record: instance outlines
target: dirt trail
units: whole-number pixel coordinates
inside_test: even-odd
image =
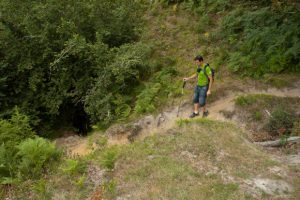
[[[210,113],[208,119],[214,120],[227,121],[235,122],[235,120],[231,120],[224,117],[224,116],[220,111],[224,110],[229,111],[234,111],[234,100],[237,96],[245,94],[266,94],[283,97],[300,97],[300,87],[295,88],[282,90],[273,88],[266,90],[256,90],[254,89],[242,92],[233,92],[219,100],[216,101],[207,107]],[[188,118],[189,114],[192,112],[192,108],[191,104],[186,102],[180,110],[179,118],[177,116],[178,106],[170,110],[165,111],[159,115],[164,115],[164,120],[160,123],[160,127],[156,125],[158,119],[151,124],[144,128],[137,138],[142,139],[152,134],[159,132],[163,132],[169,129],[174,126],[177,120],[180,119]]]
[[[177,116],[178,110],[178,106],[164,111],[157,116],[150,115],[143,118],[136,122],[142,125],[142,129],[139,133],[134,139],[142,140],[146,137],[152,135],[156,133],[164,133],[175,125],[177,120],[182,119],[188,118],[188,117],[192,110],[192,106],[190,100],[186,100],[181,107],[178,118]],[[226,119],[220,111],[224,110],[229,111],[234,111],[234,100],[237,96],[245,94],[267,94],[276,96],[287,97],[300,97],[300,87],[295,88],[285,89],[279,90],[281,89],[272,88],[265,90],[260,90],[252,89],[247,91],[241,92],[237,92],[235,91],[219,100],[218,100],[211,104],[207,108],[210,113],[208,119],[224,121],[230,121],[234,123],[234,119],[232,120]],[[64,148],[66,148],[69,153],[73,155],[77,155],[81,156],[86,155],[92,152],[92,147],[89,147],[87,138],[77,137],[75,144],[68,144],[68,142],[59,142],[60,144],[64,144]],[[108,137],[108,145],[119,145],[131,143],[128,138],[129,134],[117,134],[112,136],[110,134]],[[68,138],[64,138],[64,140],[68,141]],[[74,135],[72,139],[74,141]]]

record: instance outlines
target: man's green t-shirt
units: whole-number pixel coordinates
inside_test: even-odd
[[[206,77],[206,74],[205,76],[204,71],[205,66],[204,64],[200,67],[201,69],[202,70],[198,73],[197,71],[198,79],[198,86],[204,86],[208,85],[208,77]],[[206,72],[207,76],[211,76],[212,74],[210,67],[206,67]]]

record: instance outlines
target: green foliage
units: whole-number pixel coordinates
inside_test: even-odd
[[[129,116],[129,115],[131,111],[131,107],[127,104],[130,102],[131,98],[128,96],[123,96],[119,94],[116,94],[115,96],[115,100],[113,102],[115,105],[116,106],[115,113],[118,120],[122,120]]]
[[[285,4],[275,8],[270,5],[266,7],[260,7],[256,9],[251,9],[248,7],[239,7],[233,10],[222,19],[219,31],[219,37],[223,40],[225,45],[229,46],[228,66],[233,72],[237,72],[243,75],[248,75],[254,77],[259,77],[267,73],[280,73],[283,71],[299,71],[300,67],[299,62],[299,56],[300,40],[298,35],[300,24],[300,14],[294,6]]]
[[[64,173],[68,175],[75,175],[84,173],[86,169],[86,163],[84,162],[82,162],[78,160],[71,159],[67,159],[61,168]]]
[[[58,160],[60,156],[60,152],[57,150],[55,145],[46,140],[42,138],[38,138],[30,139],[30,138],[23,141],[17,146],[18,150],[17,157],[18,155],[18,163],[19,161],[18,168],[20,173],[22,177],[28,177],[35,178],[42,174],[42,173],[46,166],[53,162]]]
[[[280,144],[283,146],[287,144],[287,142],[288,136],[286,135],[282,135],[280,138]]]
[[[13,116],[8,120],[0,120],[0,142],[1,140],[0,149],[0,173],[1,181],[4,185],[9,182],[14,182],[14,177],[17,173],[16,167],[19,160],[15,158],[18,151],[17,146],[21,142],[27,138],[33,138],[34,134],[29,124],[29,119],[27,116],[20,113],[16,107]]]
[[[12,116],[10,120],[0,120],[0,139],[1,143],[5,145],[6,148],[13,148],[24,139],[33,137],[34,133],[31,128],[29,124],[29,118],[25,115],[21,114],[18,109],[19,108],[15,108],[14,114]]]
[[[55,145],[44,139],[38,137],[34,137],[35,134],[32,130],[29,124],[29,119],[26,115],[20,114],[17,108],[16,108],[14,113],[10,120],[0,120],[0,138],[1,142],[0,147],[0,184],[14,184],[18,182],[19,178],[35,178],[39,176],[46,168],[52,162],[58,159],[60,155],[59,151],[56,149]]]
[[[152,84],[144,90],[138,95],[136,103],[135,110],[138,113],[142,113],[151,112],[155,110],[155,101],[157,97],[158,93],[161,88],[162,87],[160,83],[156,83]]]
[[[119,153],[117,148],[110,148],[106,150],[103,154],[101,158],[100,165],[101,163],[101,166],[106,168],[110,170],[114,169],[115,163],[118,157],[118,155]]]
[[[208,31],[208,30],[205,29],[210,26],[211,26],[213,22],[212,21],[211,17],[207,14],[203,14],[205,15],[202,15],[198,23],[198,32],[200,32],[200,33]]]
[[[230,198],[232,194],[233,193],[237,191],[239,187],[238,184],[228,183],[230,184],[216,183],[218,184],[213,184],[212,187],[212,191],[214,191],[216,195],[216,199],[223,199],[225,200]]]
[[[131,113],[130,101],[132,100],[128,95],[132,93],[134,86],[139,84],[140,79],[145,78],[151,69],[147,60],[151,53],[151,47],[141,43],[137,43],[124,45],[117,49],[113,49],[111,53],[112,55],[110,63],[102,69],[101,73],[102,75],[97,78],[94,85],[86,97],[86,110],[91,116],[94,121],[102,120],[107,123],[117,119],[124,119]]]
[[[263,120],[262,119],[262,113],[259,111],[255,111],[253,115],[253,119],[257,121]]]
[[[109,181],[105,183],[104,184],[103,186],[105,193],[108,197],[115,198],[117,194],[117,182],[114,180],[110,180],[112,181]]]
[[[294,125],[293,123],[293,127],[291,131],[291,135],[294,136],[300,136],[300,118],[299,120],[295,120]]]
[[[235,99],[235,104],[239,106],[247,106],[253,104],[257,101],[257,97],[254,95],[248,95],[244,96],[240,96]]]
[[[142,113],[153,112],[157,107],[159,102],[162,102],[163,98],[173,97],[179,94],[180,94],[180,89],[179,82],[175,83],[177,82],[172,81],[172,77],[177,74],[177,71],[172,68],[166,68],[154,74],[153,80],[146,86],[146,87],[137,97],[137,99],[135,107],[135,112],[138,113]],[[159,100],[158,102],[158,98],[160,98]]]
[[[265,128],[270,134],[275,135],[283,134],[287,134],[291,133],[291,132],[295,118],[294,114],[290,112],[287,111],[281,107],[278,107],[272,112],[268,122],[265,126]]]
[[[47,190],[46,189],[47,183],[45,179],[41,179],[39,180],[32,186],[33,190],[37,192],[40,196],[42,199],[46,199]]]
[[[17,178],[7,177],[1,177],[0,181],[0,185],[15,185],[19,183],[21,181]]]
[[[143,53],[147,52],[137,48],[133,49],[130,45],[124,45],[134,42],[138,39],[141,15],[139,3],[133,0],[118,0],[114,1],[104,0],[87,1],[83,0],[68,0],[64,1],[50,0],[46,2],[25,0],[21,2],[7,1],[0,1],[0,27],[1,31],[0,42],[0,53],[1,57],[0,66],[0,116],[10,116],[15,105],[19,106],[35,123],[36,128],[42,128],[47,123],[58,126],[65,121],[71,121],[74,114],[69,111],[69,107],[77,108],[81,104],[85,103],[87,110],[94,118],[103,119],[108,111],[114,112],[115,107],[106,102],[112,100],[110,92],[123,92],[125,82],[126,90],[136,84],[134,80],[141,76],[145,69]],[[129,109],[122,105],[119,111],[122,118]],[[101,97],[97,98],[99,94],[92,94],[93,90],[102,93]],[[94,112],[95,104],[102,106],[98,109]],[[99,83],[99,88],[93,89]],[[106,113],[102,115],[98,116],[99,113]]]
[[[219,48],[214,48],[214,59],[218,63],[225,64],[232,72],[247,76],[258,78],[267,73],[279,73],[286,71],[300,72],[299,57],[300,40],[299,36],[300,28],[300,14],[298,9],[299,3],[295,2],[281,1],[272,1],[268,0],[264,1],[218,0],[204,0],[193,4],[193,8],[199,15],[199,20],[198,31],[201,33],[206,32],[210,33],[209,38],[200,37],[201,42],[211,42],[218,43]],[[186,1],[191,3],[193,1]]]
[[[79,188],[83,188],[86,180],[88,178],[84,175],[83,175],[75,182],[76,186],[78,186]]]

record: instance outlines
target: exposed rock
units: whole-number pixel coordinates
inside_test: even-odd
[[[128,140],[132,142],[134,139],[138,134],[141,130],[142,129],[140,124],[139,123],[135,123],[133,124],[129,124],[123,125],[121,124],[115,125],[109,128],[106,132],[106,134],[110,137],[114,137],[119,135],[123,135],[127,137]]]
[[[275,174],[280,177],[286,177],[287,175],[286,170],[283,169],[277,166],[269,168],[270,172],[273,172],[271,173]]]
[[[293,155],[289,155],[286,157],[287,161],[288,164],[293,165],[300,165],[300,154],[297,154]]]
[[[292,187],[287,183],[281,180],[277,180],[265,179],[257,178],[259,179],[253,179],[254,186],[260,189],[266,193],[270,195],[283,195],[287,193],[292,191]]]
[[[146,116],[134,123],[134,125],[137,125],[143,128],[143,129],[153,125],[155,125],[156,120],[155,120],[154,116],[150,115],[149,115],[147,116]]]
[[[132,195],[128,194],[124,196],[117,197],[116,200],[128,200],[132,199]]]
[[[179,154],[182,156],[187,158],[191,160],[197,158],[197,155],[195,155],[188,151],[183,151]]]

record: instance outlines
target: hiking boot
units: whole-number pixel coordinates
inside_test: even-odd
[[[198,114],[200,113],[197,113],[193,112],[193,113],[188,117],[193,118],[200,115]]]
[[[204,112],[203,113],[202,117],[204,118],[208,116],[209,114],[208,110]]]

